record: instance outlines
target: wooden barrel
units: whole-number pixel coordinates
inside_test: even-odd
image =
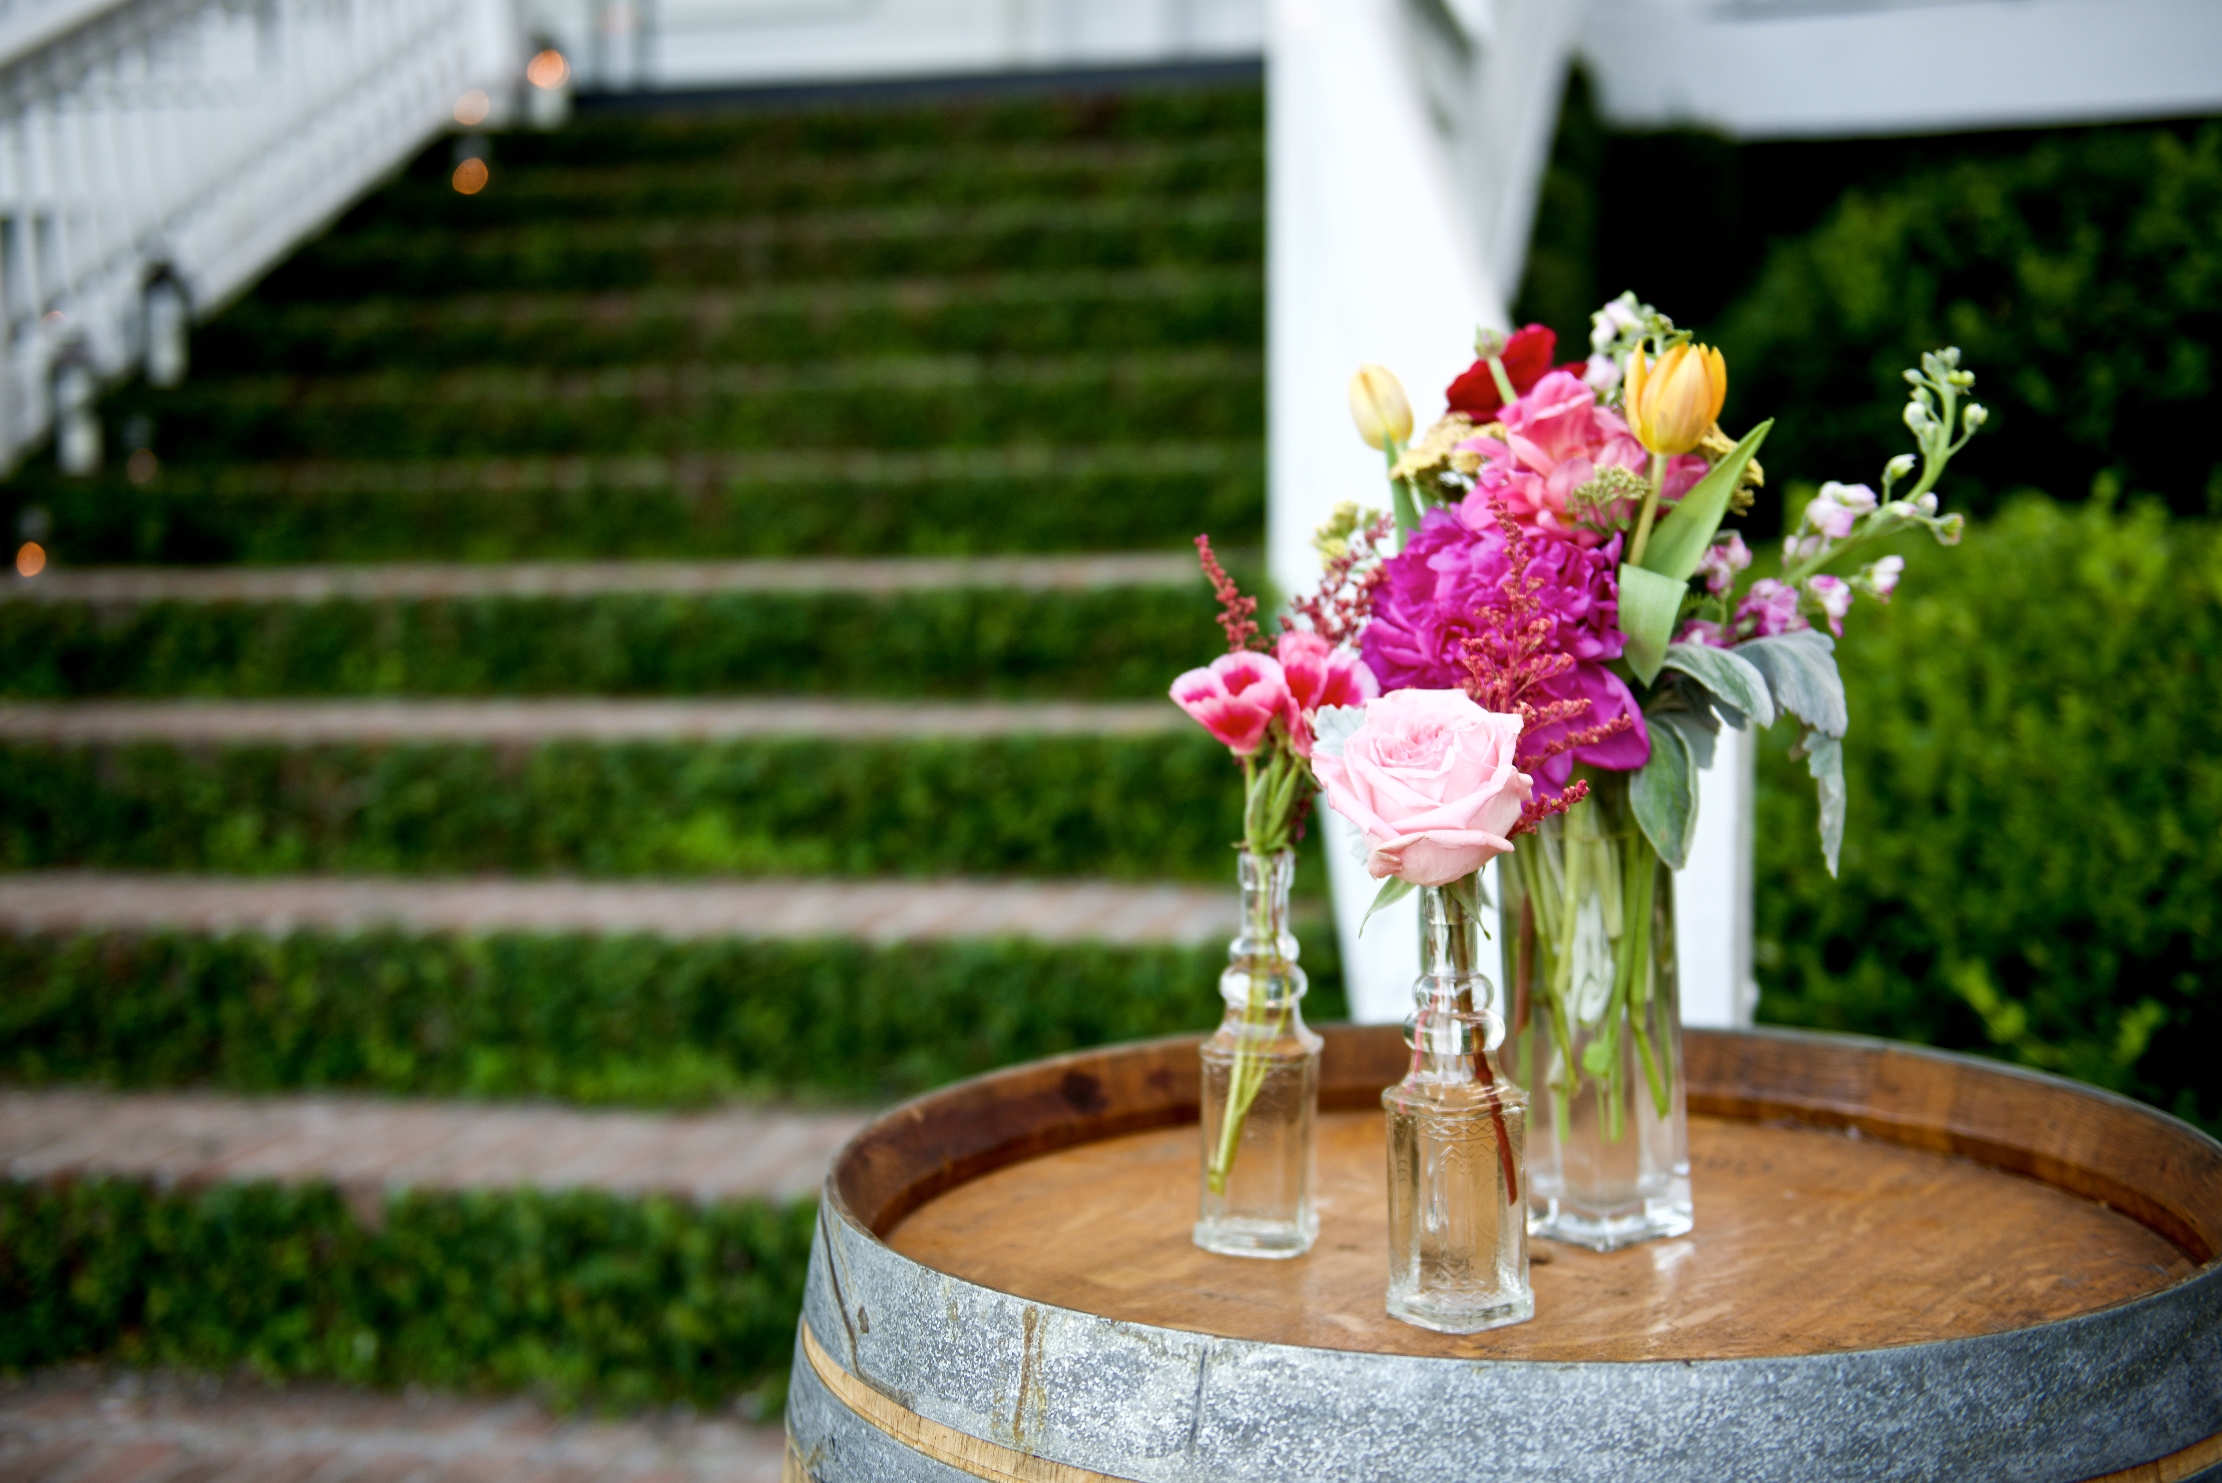
[[[1691,1480],[2222,1480],[2222,1144],[2147,1107],[2047,1076],[1888,1042],[1784,1032],[1688,1034],[1695,1234],[1607,1255],[1538,1243],[1533,1323],[1474,1336],[1437,1335],[1388,1320],[1380,1089],[1402,1075],[1405,1051],[1394,1028],[1328,1028],[1322,1072],[1320,1240],[1307,1257],[1278,1263],[1209,1257],[1188,1242],[1196,1195],[1197,1042],[1162,1040],[1038,1062],[953,1087],[893,1110],[839,1156],[823,1202],[790,1388],[788,1478],[831,1483],[1136,1480]]]

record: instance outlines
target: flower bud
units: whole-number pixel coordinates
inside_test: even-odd
[[[1987,408],[1978,403],[1969,403],[1963,414],[1966,427],[1971,432],[1986,424],[1988,417]]]
[[[1914,454],[1902,453],[1891,459],[1886,466],[1885,475],[1886,484],[1895,482],[1909,475],[1918,463]]]
[[[1938,540],[1946,545],[1956,545],[1963,538],[1965,521],[1962,515],[1956,513],[1941,520],[1936,532]]]
[[[1920,400],[1910,400],[1904,409],[1903,420],[1908,429],[1918,437],[1925,433],[1933,421],[1933,415],[1927,406]]]
[[[1805,584],[1806,594],[1821,610],[1832,633],[1838,637],[1842,636],[1842,621],[1853,604],[1853,588],[1841,578],[1826,574],[1810,577]]]
[[[1413,415],[1403,388],[1395,376],[1384,367],[1370,363],[1361,366],[1349,383],[1348,397],[1351,414],[1361,436],[1369,447],[1381,451],[1389,440],[1402,444],[1410,438],[1413,427]]]
[[[1924,492],[1914,503],[1916,509],[1924,516],[1933,516],[1938,506],[1937,496],[1932,492]]]
[[[1673,346],[1655,363],[1649,361],[1640,345],[1630,353],[1623,404],[1625,419],[1641,443],[1654,454],[1675,456],[1691,452],[1717,420],[1725,399],[1727,380],[1724,361],[1718,350],[1684,341]]]

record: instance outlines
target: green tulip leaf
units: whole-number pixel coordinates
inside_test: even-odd
[[[1619,573],[1619,625],[1627,640],[1623,655],[1633,672],[1647,685],[1655,679],[1663,663],[1688,586],[1686,578],[1671,577],[1646,568],[1622,564]]]
[[[1658,522],[1643,553],[1641,567],[1685,583],[1696,570],[1721,523],[1739,479],[1773,425],[1771,419],[1756,426],[1724,457]]]

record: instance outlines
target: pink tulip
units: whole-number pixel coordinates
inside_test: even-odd
[[[1249,756],[1257,749],[1274,719],[1294,719],[1294,702],[1281,664],[1271,656],[1246,651],[1223,655],[1208,666],[1181,674],[1170,688],[1171,698],[1238,756]]]
[[[1515,766],[1515,753],[1522,726],[1519,717],[1487,712],[1459,690],[1395,690],[1367,705],[1362,726],[1347,738],[1340,756],[1315,755],[1312,766],[1333,808],[1364,830],[1369,848],[1367,869],[1377,879],[1395,876],[1420,886],[1441,886],[1470,875],[1488,860],[1513,848],[1509,837],[1533,791],[1533,781]]]

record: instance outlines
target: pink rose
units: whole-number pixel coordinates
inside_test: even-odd
[[[1362,725],[1345,740],[1337,756],[1321,750],[1312,762],[1331,806],[1364,830],[1369,846],[1368,871],[1377,879],[1394,875],[1419,886],[1441,886],[1471,874],[1492,857],[1514,848],[1508,836],[1532,794],[1532,780],[1514,765],[1520,718],[1484,710],[1461,691],[1404,689],[1392,692],[1366,705]]]
[[[1275,718],[1293,719],[1294,703],[1281,665],[1272,656],[1240,651],[1221,656],[1208,667],[1189,671],[1177,678],[1170,690],[1171,698],[1239,757],[1254,753]]]
[[[1515,518],[1535,532],[1590,548],[1605,542],[1607,533],[1584,521],[1584,511],[1571,505],[1571,496],[1609,466],[1647,476],[1650,456],[1617,414],[1598,405],[1594,388],[1567,370],[1547,373],[1498,417],[1504,436],[1478,435],[1457,445],[1486,460],[1476,477],[1476,489],[1500,498]],[[1708,466],[1702,457],[1686,455],[1669,460],[1662,505],[1669,508],[1703,477]],[[1633,518],[1634,502],[1622,501],[1609,517],[1624,522]]]
[[[1353,652],[1337,648],[1316,633],[1298,631],[1281,634],[1276,651],[1293,703],[1292,745],[1300,757],[1312,756],[1311,716],[1322,707],[1362,706],[1380,694],[1374,672]]]

